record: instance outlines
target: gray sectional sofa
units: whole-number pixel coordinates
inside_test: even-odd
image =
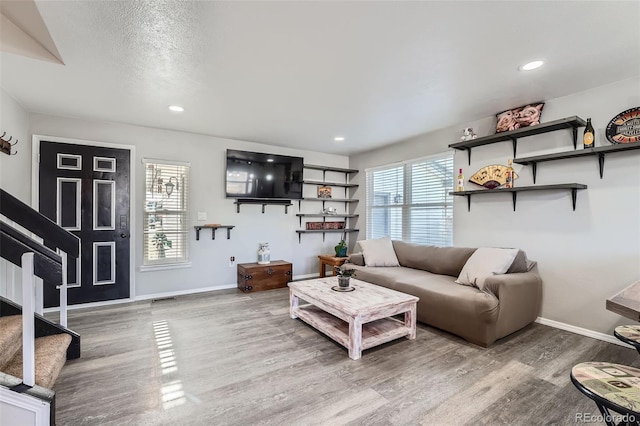
[[[523,251],[519,252],[506,274],[490,276],[486,281],[482,291],[475,287],[458,284],[454,282],[469,258],[475,252],[475,248],[425,246],[393,240],[392,244],[400,265],[399,267],[366,267],[362,253],[352,254],[343,268],[356,270],[357,279],[420,297],[417,309],[417,320],[424,323],[460,336],[468,341],[485,347],[533,322],[537,318],[540,309],[542,288],[539,276],[530,270],[531,264]]]

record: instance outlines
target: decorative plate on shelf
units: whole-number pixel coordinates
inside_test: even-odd
[[[500,165],[494,165],[486,166],[478,170],[469,180],[471,182],[482,186],[489,189],[494,189],[506,183],[506,181],[508,166]],[[513,171],[513,180],[517,179],[518,175]]]
[[[635,107],[622,112],[614,117],[607,126],[605,132],[607,138],[611,143],[618,144],[623,144],[640,142],[640,107]]]

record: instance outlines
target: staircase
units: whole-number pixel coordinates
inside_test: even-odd
[[[0,295],[0,424],[31,424],[44,425],[55,424],[55,411],[53,386],[67,359],[80,357],[80,336],[67,328],[66,273],[67,256],[79,258],[79,239],[0,188],[0,214],[3,220],[0,224],[0,256],[8,269],[19,268],[21,272],[22,305],[17,303],[14,290],[15,282],[6,282],[4,297]],[[60,291],[60,325],[43,317],[43,286],[56,286]]]

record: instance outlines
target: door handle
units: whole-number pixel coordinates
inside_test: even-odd
[[[120,236],[122,238],[127,238],[128,236],[127,234],[123,233],[121,233]]]

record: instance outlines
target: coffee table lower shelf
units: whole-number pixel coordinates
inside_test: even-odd
[[[349,337],[349,323],[348,323],[317,307],[311,304],[307,304],[299,306],[294,312],[297,317],[348,349],[350,348]],[[411,328],[406,326],[404,322],[393,318],[389,317],[376,320],[368,323],[362,324],[362,338],[361,349],[368,349],[405,336],[411,336],[413,332]]]

